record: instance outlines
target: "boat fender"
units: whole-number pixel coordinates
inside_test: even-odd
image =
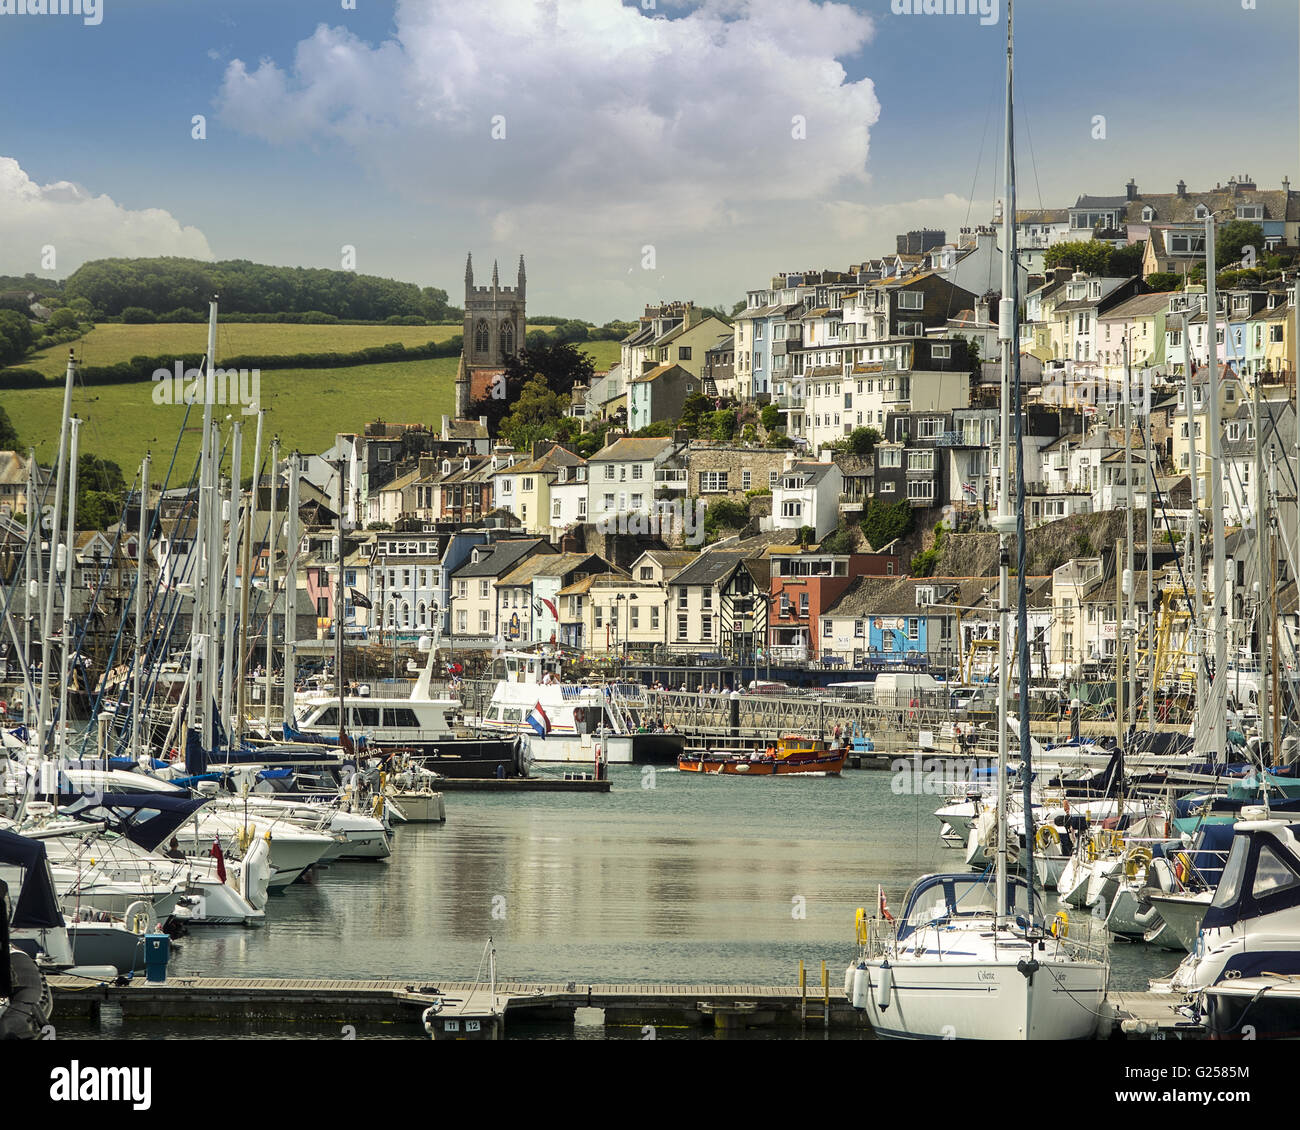
[[[1060,938],[1067,938],[1069,934],[1069,917],[1066,911],[1062,910],[1057,912],[1052,922],[1050,931],[1053,937]]]
[[[844,981],[844,991],[845,999],[851,1002],[853,998],[853,986],[856,967],[853,963],[846,967]]]
[[[865,908],[858,908],[856,912],[855,921],[855,935],[858,946],[864,946],[867,944],[869,927],[867,913]]]
[[[859,964],[853,971],[853,982],[851,1000],[853,1007],[859,1011],[865,1010],[870,990],[870,981],[869,972],[864,962]]]
[[[893,978],[892,969],[887,959],[880,967],[880,979],[875,988],[877,1006],[881,1012],[887,1011],[889,1004]]]

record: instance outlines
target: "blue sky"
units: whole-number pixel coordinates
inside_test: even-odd
[[[985,222],[999,193],[1004,23],[984,26],[977,15],[894,15],[888,1],[819,4],[811,0],[659,0],[651,12],[638,0],[357,0],[354,11],[333,0],[102,0],[102,22],[88,27],[76,16],[0,15],[0,56],[10,107],[0,145],[0,274],[39,270],[41,248],[54,245],[60,278],[85,259],[108,254],[190,254],[312,266],[339,266],[344,244],[357,248],[357,269],[444,287],[457,303],[466,250],[482,271],[528,256],[531,310],[603,319],[635,316],[643,302],[672,297],[730,303],[777,270],[843,265],[889,250],[902,229]],[[1068,206],[1079,193],[1117,194],[1131,175],[1148,191],[1169,191],[1181,176],[1194,189],[1249,172],[1263,188],[1300,180],[1297,146],[1298,8],[1281,0],[1093,0],[1085,5],[1021,1],[1016,15],[1021,206]],[[207,139],[191,139],[192,115],[206,115]],[[1091,137],[1097,114],[1106,116],[1106,139]]]

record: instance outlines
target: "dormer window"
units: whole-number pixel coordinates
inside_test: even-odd
[[[445,475],[450,473],[450,460],[444,460],[442,466],[442,473]]]
[[[463,468],[466,472],[470,469],[470,459],[466,456],[463,461]]]
[[[1149,205],[1143,207],[1141,214],[1142,221],[1149,223],[1155,219],[1155,210]]]
[[[1209,214],[1209,209],[1205,204],[1201,203],[1196,205],[1194,212],[1195,219],[1202,220],[1208,218]]]
[[[1243,220],[1258,221],[1264,219],[1264,210],[1262,205],[1254,204],[1239,204],[1236,209],[1236,219]]]

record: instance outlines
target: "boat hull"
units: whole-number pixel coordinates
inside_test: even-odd
[[[885,1038],[918,1039],[1073,1040],[1096,1036],[1107,984],[1107,969],[1100,963],[1051,961],[1036,953],[1040,966],[1030,982],[1013,961],[1001,962],[948,960],[891,962],[887,1008],[878,1003],[882,974],[880,961],[867,962],[871,980],[865,1012],[876,1034]]]
[[[746,776],[765,776],[801,774],[840,775],[845,758],[844,751],[834,754],[799,760],[774,758],[766,758],[755,760],[742,756],[727,758],[716,755],[684,756],[678,758],[678,769],[684,772]]]

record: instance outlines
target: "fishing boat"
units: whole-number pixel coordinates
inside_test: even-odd
[[[848,750],[844,747],[828,749],[823,741],[788,734],[775,745],[763,751],[714,751],[695,754],[682,754],[678,759],[679,771],[750,776],[764,776],[802,774],[840,775]]]

